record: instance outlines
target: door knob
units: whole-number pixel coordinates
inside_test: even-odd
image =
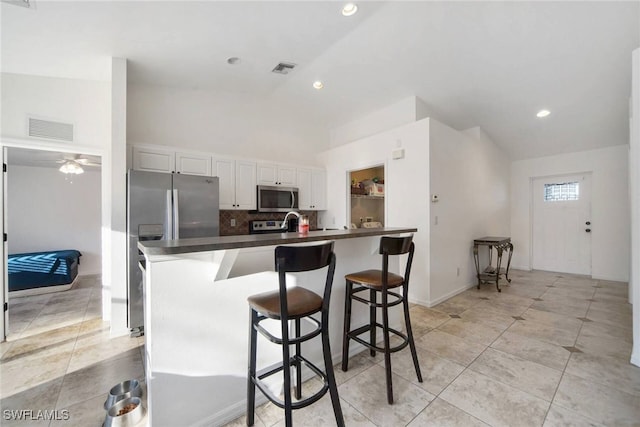
[[[592,231],[590,230],[592,229],[588,228],[584,230],[588,233]]]
[[[584,224],[589,225],[592,223],[589,221],[588,221]]]

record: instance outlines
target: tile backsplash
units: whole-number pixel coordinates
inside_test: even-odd
[[[220,236],[235,235],[244,235],[249,234],[249,220],[283,220],[286,213],[266,213],[250,211],[234,210],[220,210]],[[308,216],[310,223],[310,229],[317,229],[317,211],[301,211],[300,213]],[[231,220],[235,219],[236,227],[231,227]]]

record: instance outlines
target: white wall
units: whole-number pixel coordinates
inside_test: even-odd
[[[538,177],[588,172],[592,172],[592,278],[620,281],[629,281],[629,263],[628,250],[630,243],[630,227],[628,185],[628,145],[622,145],[607,148],[512,162],[511,168],[511,235],[514,246],[513,266],[527,270],[531,268],[530,260],[531,242],[530,182],[532,178]]]
[[[3,137],[27,138],[27,115],[33,115],[37,117],[74,124],[74,144],[99,147],[105,147],[109,141],[109,128],[110,124],[108,99],[110,86],[108,82],[102,82],[3,73],[0,75],[2,86],[1,100],[2,104],[2,126],[1,131]]]
[[[208,152],[286,162],[305,164],[313,163],[317,152],[328,148],[328,133],[324,127],[312,125],[310,118],[282,105],[258,102],[253,94],[230,94],[200,90],[190,90],[153,86],[129,85],[127,95],[127,139],[130,144],[156,144]]]
[[[111,82],[91,81],[2,73],[1,113],[2,123],[1,136],[3,145],[57,151],[82,153],[102,156],[103,161],[101,186],[102,200],[101,212],[102,218],[102,237],[103,309],[103,318],[108,321],[111,316],[109,289],[111,281],[111,242],[110,238],[111,220],[111,176],[116,175],[117,192],[122,199],[121,203],[124,207],[124,178],[127,167],[121,166],[115,171],[111,170],[111,106]],[[30,113],[39,117],[74,123],[74,142],[68,143],[27,138],[27,118]],[[120,312],[121,322],[126,325],[126,310]],[[126,289],[126,282],[120,282],[116,285]],[[127,247],[123,245],[118,251],[123,253]],[[116,268],[123,269],[122,265],[116,264]],[[126,103],[119,107],[126,110]],[[124,270],[121,277],[126,277]]]
[[[103,236],[107,235],[104,250],[109,254],[105,268],[108,273],[103,281],[103,317],[109,316],[112,336],[122,335],[128,333],[127,322],[127,268],[126,201],[126,143],[127,121],[127,60],[122,58],[112,58],[111,71],[112,82],[109,102],[111,122],[110,133],[110,144],[105,156],[106,162],[103,167],[106,171],[104,180],[107,184],[103,187],[106,196],[103,203],[103,213],[106,213],[105,226]]]
[[[53,168],[8,165],[8,226],[9,238],[8,245],[10,254],[29,252],[69,249],[78,249],[82,254],[79,267],[79,275],[101,274],[101,195],[100,172],[87,170],[83,174],[76,176],[65,175]]]
[[[631,252],[630,295],[633,306],[633,349],[630,362],[640,367],[640,49],[636,49],[633,53],[632,62],[632,102],[631,135],[629,158],[630,176],[631,226]]]
[[[336,147],[342,145],[409,123],[414,122],[418,119],[426,118],[426,114],[418,118],[418,108],[422,114],[425,104],[415,96],[411,96],[372,112],[361,118],[338,127],[331,129],[329,137],[329,147]]]
[[[429,172],[429,119],[408,124],[331,149],[318,156],[327,171],[328,205],[329,209],[319,216],[320,225],[329,228],[341,228],[347,225],[348,211],[350,207],[349,182],[348,171],[385,164],[385,202],[387,206],[384,225],[389,227],[410,226],[419,229],[414,238],[416,249],[411,276],[410,299],[428,306],[429,284]],[[392,151],[399,147],[405,148],[405,159],[392,160]]]
[[[472,251],[473,239],[487,236],[509,236],[509,158],[478,128],[459,132],[431,118],[430,137],[430,172],[431,194],[437,194],[439,201],[431,204],[430,214],[431,224],[430,254],[431,258],[430,291],[430,304],[436,304],[477,283]],[[481,254],[482,265],[486,264],[487,252]],[[506,258],[501,266],[506,266]]]

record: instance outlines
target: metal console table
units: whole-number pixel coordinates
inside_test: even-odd
[[[504,274],[506,279],[510,284],[511,280],[508,276],[509,269],[513,252],[513,246],[509,237],[501,237],[489,236],[473,240],[474,244],[473,251],[478,283],[477,288],[480,289],[481,282],[490,282],[495,281],[498,292],[502,292],[499,283],[500,276]],[[488,246],[489,252],[489,265],[481,272],[479,263],[478,246]],[[508,250],[508,259],[506,268],[501,268],[502,257],[505,250]],[[496,266],[492,267],[492,255],[494,246],[497,252]]]

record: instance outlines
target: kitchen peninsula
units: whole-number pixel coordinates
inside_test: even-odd
[[[245,413],[249,310],[246,300],[248,296],[278,288],[277,276],[273,271],[275,246],[310,243],[333,240],[337,261],[330,307],[330,340],[334,362],[340,361],[344,299],[344,274],[370,268],[381,268],[381,259],[378,250],[380,236],[417,232],[415,228],[398,228],[313,231],[304,236],[294,233],[234,236],[139,242],[139,248],[145,258],[145,355],[149,424],[155,426],[221,425]],[[288,282],[310,288],[321,295],[324,284],[323,271],[293,274]],[[258,366],[262,368],[277,363],[281,358],[281,348],[265,341],[258,343]],[[320,342],[315,340],[304,351],[313,362],[321,361]],[[360,311],[354,310],[352,323],[365,322],[369,312],[363,307]],[[405,259],[397,260],[389,265],[390,271],[399,273]],[[391,323],[400,324],[400,311],[391,312]],[[277,391],[281,384],[274,382],[271,387]],[[355,346],[353,354],[363,350]]]

